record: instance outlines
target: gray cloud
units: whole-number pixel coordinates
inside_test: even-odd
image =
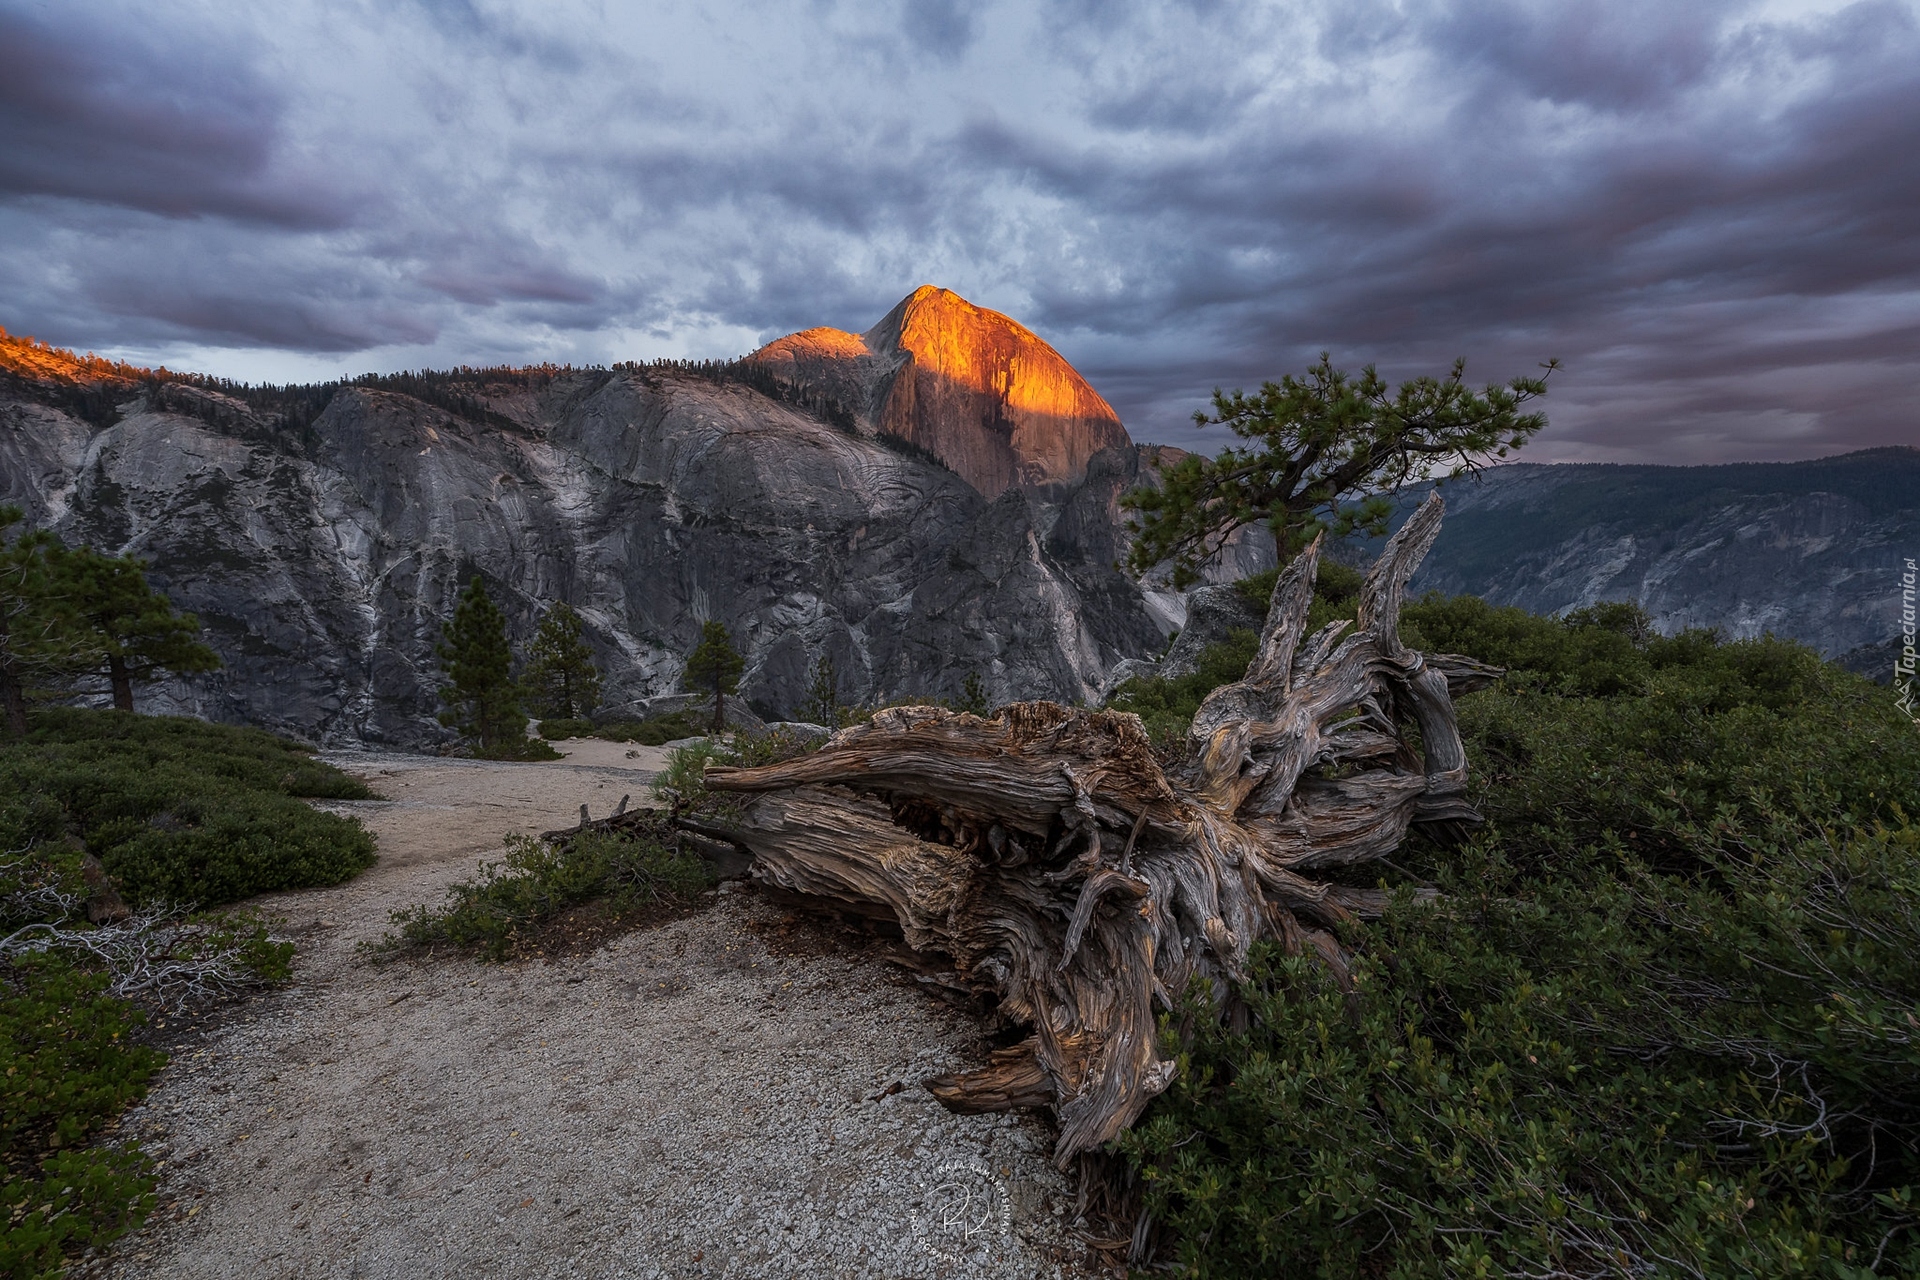
[[[237,51],[207,44],[196,31],[175,39],[162,31],[143,41],[118,30],[78,31],[0,9],[0,170],[0,199],[47,196],[118,205],[170,217],[217,215],[293,228],[340,225],[346,212],[309,182],[268,182],[282,102]]]
[[[1458,354],[1489,380],[1562,358],[1538,456],[1667,460],[1801,456],[1914,438],[1920,308],[1920,24],[1913,4],[1883,0],[1771,17],[1754,4],[1468,0],[1450,4],[1056,3],[961,6],[942,0],[802,0],[735,13],[671,2],[637,12],[440,0],[362,12],[359,27],[301,0],[267,14],[235,4],[192,27],[147,8],[84,2],[56,27],[0,3],[0,292],[13,310],[1,323],[75,345],[264,371],[733,352],[812,323],[863,329],[912,286],[931,280],[1014,314],[1056,342],[1121,410],[1137,437],[1195,443],[1187,418],[1214,385],[1248,385],[1330,352],[1395,376],[1436,370]]]

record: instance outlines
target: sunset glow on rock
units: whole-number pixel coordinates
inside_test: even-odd
[[[1131,443],[1114,409],[1043,339],[1003,314],[973,305],[949,290],[923,284],[862,336],[831,328],[812,328],[774,341],[752,357],[773,366],[782,377],[833,396],[868,425],[929,450],[989,498],[1016,484],[1029,486],[1072,481],[1084,475],[1089,459],[1102,449]]]

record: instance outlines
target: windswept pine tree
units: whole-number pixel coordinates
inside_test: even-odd
[[[1289,374],[1253,393],[1215,391],[1212,414],[1194,413],[1196,426],[1223,425],[1249,444],[1222,449],[1215,458],[1195,452],[1160,470],[1156,481],[1123,494],[1120,505],[1136,514],[1128,526],[1135,536],[1127,564],[1138,574],[1169,563],[1174,586],[1190,586],[1239,528],[1259,522],[1271,531],[1280,563],[1285,564],[1323,529],[1340,539],[1356,531],[1384,537],[1393,506],[1387,495],[1432,475],[1472,473],[1518,449],[1547,424],[1544,413],[1520,410],[1547,391],[1546,377],[1522,377],[1475,392],[1464,380],[1464,361],[1456,361],[1446,377],[1408,379],[1393,394],[1370,364],[1355,378],[1333,367],[1326,353],[1300,377]]]
[[[133,683],[152,681],[162,672],[181,674],[216,670],[221,664],[213,650],[199,640],[201,626],[195,615],[177,612],[168,598],[148,584],[145,563],[133,556],[110,557],[86,547],[56,551],[52,565],[82,634],[79,638],[92,660],[92,669],[107,675],[115,709],[134,712]]]
[[[579,614],[566,602],[558,602],[548,610],[528,651],[521,683],[531,710],[547,719],[576,719],[586,716],[599,702],[600,678],[593,662],[592,651],[582,638],[583,622]]]
[[[76,683],[89,676],[106,676],[117,710],[134,711],[133,683],[155,679],[162,672],[182,674],[213,670],[221,664],[213,650],[199,640],[200,625],[194,615],[177,613],[169,599],[146,580],[144,563],[132,556],[111,557],[90,548],[67,549],[49,532],[27,529],[8,539],[7,530],[24,522],[17,507],[0,508],[0,696],[11,732],[24,734],[27,697],[31,689],[61,697],[75,692]]]
[[[484,755],[521,747],[525,740],[526,716],[520,704],[520,692],[511,675],[513,656],[506,636],[505,617],[486,594],[481,578],[476,574],[465,589],[436,651],[449,682],[439,693],[447,706],[439,720],[475,743]]]

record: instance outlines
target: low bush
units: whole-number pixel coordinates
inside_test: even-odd
[[[548,742],[540,738],[523,737],[497,743],[491,746],[473,746],[467,749],[472,758],[497,761],[538,762],[564,759],[563,754],[554,749]]]
[[[615,915],[684,907],[715,882],[711,869],[695,854],[679,850],[672,831],[662,822],[638,833],[589,832],[553,843],[522,836],[509,837],[503,862],[483,864],[479,878],[453,887],[440,907],[417,906],[392,913],[394,929],[383,946],[389,952],[401,946],[473,948],[496,961],[526,951],[562,911],[595,901]]]
[[[170,1008],[288,977],[293,949],[254,915],[196,916],[160,900],[216,903],[270,888],[338,881],[371,861],[372,843],[358,824],[318,813],[295,796],[364,797],[364,785],[313,758],[306,749],[261,732],[189,720],[67,709],[36,714],[26,741],[0,743],[0,849],[0,939],[0,1275],[59,1275],[65,1261],[137,1227],[152,1207],[152,1163],[135,1145],[106,1142],[123,1110],[142,1096],[165,1056],[136,1042],[142,1002]],[[88,888],[75,835],[98,854],[137,908],[132,918],[96,927],[87,921]]]
[[[1356,990],[1343,992],[1317,962],[1261,947],[1239,989],[1252,1015],[1240,1032],[1189,1009],[1195,1034],[1175,1085],[1123,1141],[1188,1273],[1213,1276],[1305,1272],[1324,1277],[1455,1275],[1810,1275],[1843,1279],[1920,1273],[1920,827],[1920,738],[1884,691],[1778,639],[1723,643],[1707,632],[1657,637],[1632,607],[1601,606],[1559,621],[1433,596],[1406,609],[1410,640],[1514,668],[1502,686],[1461,699],[1459,711],[1485,827],[1463,848],[1413,835],[1394,864],[1441,890],[1432,904],[1403,894],[1381,922],[1350,931]]]
[[[669,742],[707,735],[711,721],[697,719],[683,711],[641,720],[614,721],[594,727],[591,731],[592,736],[618,742],[632,742],[649,746],[661,746]]]
[[[0,847],[15,849],[76,834],[98,856],[131,901],[171,900],[210,906],[273,890],[337,883],[372,864],[373,840],[356,821],[317,811],[297,797],[364,798],[370,794],[363,783],[313,758],[308,749],[259,731],[172,717],[133,716],[123,712],[61,709],[37,714],[24,741],[0,742]]]
[[[5,1175],[0,1187],[0,1275],[31,1277],[59,1275],[65,1257],[106,1243],[140,1224],[152,1209],[152,1161],[136,1148],[85,1147],[111,1127],[123,1109],[142,1096],[165,1056],[130,1040],[142,1017],[127,1002],[106,995],[107,975],[78,968],[67,957],[40,954],[0,967],[0,1153]]]
[[[152,1165],[136,1146],[106,1144],[124,1108],[141,1097],[165,1056],[136,1042],[135,1031],[145,1019],[135,1000],[166,1008],[288,977],[292,945],[274,940],[255,916],[193,920],[176,911],[149,911],[97,928],[86,920],[87,887],[79,853],[64,843],[0,859],[0,1275],[53,1276],[67,1257],[105,1244],[141,1222],[151,1209]]]
[[[591,720],[577,718],[573,719],[554,718],[541,720],[539,724],[539,734],[544,740],[555,741],[592,736],[595,732],[595,726]]]

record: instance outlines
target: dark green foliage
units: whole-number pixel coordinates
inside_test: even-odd
[[[735,793],[714,793],[704,783],[704,773],[709,764],[751,768],[783,762],[816,751],[825,740],[781,727],[762,731],[741,731],[729,739],[709,738],[669,751],[666,766],[653,782],[654,797],[676,818],[693,816],[721,826],[732,826],[743,820],[742,797]]]
[[[725,746],[718,749],[717,762],[740,767],[751,768],[782,762],[809,754],[818,749],[825,740],[784,727],[772,727],[760,730],[737,731]]]
[[[134,711],[133,683],[153,681],[162,671],[178,675],[215,670],[221,664],[213,650],[199,640],[200,625],[195,615],[177,613],[168,599],[145,580],[146,563],[133,556],[110,557],[85,547],[74,550],[58,550],[52,558],[57,590],[67,601],[95,665],[93,674],[106,676],[116,709]]]
[[[598,705],[600,681],[590,650],[582,638],[583,623],[578,613],[562,601],[548,609],[526,654],[526,664],[520,679],[530,707],[539,716],[578,722]]]
[[[453,886],[440,908],[417,907],[392,913],[398,936],[389,936],[388,950],[400,945],[474,948],[496,961],[516,953],[561,912],[584,903],[601,901],[614,914],[684,906],[715,882],[711,870],[697,855],[677,850],[671,830],[662,822],[643,834],[587,833],[553,845],[524,836],[509,837],[504,862],[483,864],[480,879]]]
[[[373,863],[373,841],[357,822],[317,811],[294,797],[361,798],[369,794],[362,783],[312,758],[308,750],[263,732],[172,717],[133,717],[120,712],[56,708],[34,715],[26,741],[0,746],[0,849],[77,835],[98,855],[131,900],[163,898],[209,906],[272,890],[338,883]]]
[[[1207,647],[1200,656],[1194,673],[1171,679],[1134,679],[1122,684],[1107,702],[1109,709],[1137,714],[1156,743],[1167,744],[1183,735],[1203,699],[1216,687],[1242,678],[1257,649],[1258,634],[1250,629],[1234,629],[1226,641]]]
[[[59,544],[45,531],[13,530],[25,518],[17,506],[0,506],[0,715],[4,715],[10,735],[18,737],[26,732],[27,694],[36,685],[59,682],[88,659],[71,610],[64,605],[55,564]]]
[[[728,630],[721,622],[711,620],[703,624],[701,640],[687,660],[683,679],[688,690],[712,695],[713,701],[711,732],[718,734],[724,730],[724,697],[734,692],[745,664],[743,658],[733,646]]]
[[[1272,531],[1283,564],[1322,527],[1341,538],[1357,531],[1382,532],[1393,511],[1388,492],[1430,476],[1442,465],[1458,476],[1518,448],[1546,424],[1544,414],[1520,412],[1520,407],[1546,392],[1545,378],[1519,378],[1475,392],[1464,383],[1464,361],[1456,361],[1447,377],[1410,379],[1393,394],[1369,365],[1357,380],[1333,368],[1326,354],[1302,376],[1265,383],[1257,394],[1214,392],[1214,414],[1195,414],[1198,426],[1224,425],[1251,446],[1225,448],[1215,458],[1196,452],[1159,472],[1158,482],[1124,494],[1121,505],[1137,513],[1129,565],[1138,573],[1171,561],[1175,586],[1189,585],[1237,528],[1261,521]]]
[[[511,677],[513,655],[506,636],[505,619],[487,595],[481,577],[475,575],[462,595],[436,651],[449,682],[439,694],[448,707],[439,720],[472,741],[479,754],[515,759],[526,738],[526,716],[520,705],[520,693]]]
[[[989,714],[991,707],[984,684],[977,672],[969,672],[963,685],[961,695],[953,703],[954,709],[980,716]]]
[[[549,741],[556,741],[574,738],[593,736],[596,727],[592,721],[587,719],[568,719],[546,718],[539,722],[538,731],[541,737]]]
[[[130,1040],[142,1017],[125,1002],[105,994],[106,976],[76,968],[61,957],[40,954],[0,968],[0,1161],[4,1161],[4,1183],[0,1185],[0,1274],[25,1277],[55,1276],[61,1271],[63,1258],[106,1243],[140,1224],[152,1209],[152,1161],[135,1148],[81,1147],[110,1128],[124,1108],[141,1097],[165,1056]]]
[[[473,757],[481,759],[527,762],[556,760],[565,758],[544,739],[527,737],[523,736],[505,741],[491,747],[476,747],[472,749]]]
[[[109,557],[89,548],[67,549],[45,531],[26,531],[6,541],[6,531],[23,518],[18,508],[0,507],[0,694],[12,734],[23,734],[28,693],[68,694],[81,676],[105,677],[117,708],[133,711],[133,684],[154,679],[161,671],[183,674],[216,669],[220,662],[212,650],[198,640],[199,622],[191,615],[177,614],[169,600],[146,581],[144,563],[133,557]]]
[[[831,656],[823,654],[814,665],[810,680],[808,694],[800,712],[802,719],[832,729],[840,728],[842,704],[839,692],[838,676]]]
[[[708,726],[681,710],[667,714],[642,720],[613,721],[594,727],[591,735],[612,741],[628,741],[650,746],[661,746],[671,741],[702,736],[708,732]]]
[[[1194,1274],[1435,1275],[1910,1275],[1920,1268],[1920,1146],[1920,828],[1920,738],[1884,691],[1774,639],[1723,644],[1707,633],[1654,637],[1632,606],[1598,606],[1560,621],[1433,597],[1406,610],[1421,643],[1517,668],[1504,686],[1461,699],[1460,717],[1487,827],[1463,850],[1414,837],[1394,861],[1442,891],[1432,906],[1403,898],[1382,922],[1354,930],[1356,993],[1342,993],[1318,963],[1262,950],[1242,990],[1254,1017],[1239,1034],[1198,1013],[1181,1079],[1126,1143]]]
[[[1323,557],[1318,566],[1314,590],[1316,608],[1323,607],[1330,611],[1344,607],[1345,612],[1329,616],[1352,617],[1365,577],[1360,570],[1338,561]],[[1243,579],[1233,584],[1245,603],[1264,619],[1270,605],[1272,593],[1280,574],[1280,569],[1276,567]],[[1310,621],[1308,631],[1314,630],[1314,624]]]

